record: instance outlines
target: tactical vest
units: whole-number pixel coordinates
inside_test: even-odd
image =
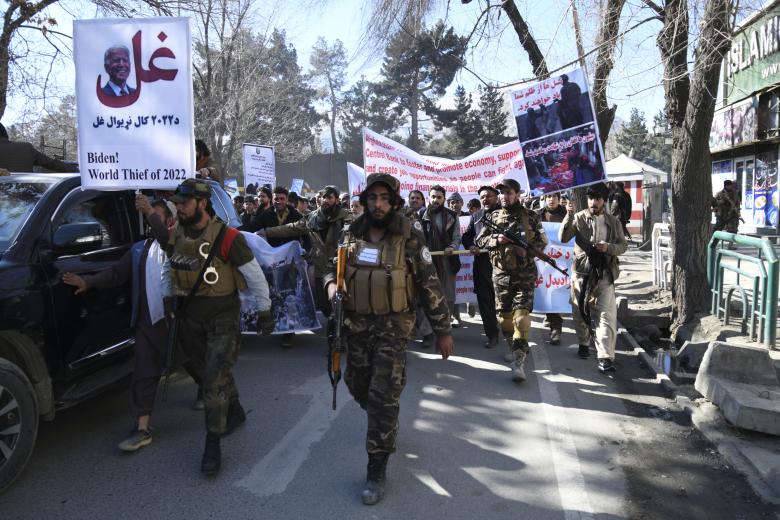
[[[212,218],[199,237],[193,239],[186,236],[182,227],[177,227],[173,239],[173,251],[170,258],[171,272],[175,294],[179,296],[185,296],[189,294],[201,270],[212,245],[224,224]],[[220,252],[216,252],[210,264],[214,269],[218,277],[216,283],[211,284],[202,280],[195,296],[212,297],[219,297],[233,295],[237,290],[241,291],[247,288],[246,282],[242,274],[227,259],[227,252],[222,259]],[[213,280],[213,275],[208,275],[206,279]]]
[[[385,239],[377,243],[373,243],[362,240],[355,240],[351,242],[348,254],[345,278],[348,297],[345,302],[345,310],[364,315],[382,315],[407,311],[413,308],[414,296],[413,274],[405,258],[406,241],[410,235],[410,223],[404,218],[404,232]]]
[[[520,208],[520,215],[515,215],[504,207],[491,213],[491,221],[502,228],[512,228],[517,232],[522,232],[526,240],[530,242],[535,239],[535,231],[530,227],[528,212],[525,208]],[[503,244],[489,251],[489,256],[493,265],[504,271],[512,271],[533,262],[533,258],[529,254],[525,257],[518,257],[512,245],[510,244]]]

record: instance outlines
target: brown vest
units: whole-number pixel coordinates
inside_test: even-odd
[[[193,287],[205,261],[204,255],[208,255],[211,246],[214,242],[224,224],[212,218],[199,237],[193,239],[186,236],[182,227],[177,227],[172,241],[173,245],[173,251],[170,258],[171,272],[175,294],[179,296],[187,296]],[[221,258],[217,251],[210,264],[216,271],[219,280],[213,285],[202,281],[195,296],[212,297],[220,297],[234,294],[237,290],[241,291],[247,288],[246,282],[242,274],[226,259]]]
[[[406,242],[410,238],[411,225],[407,219],[402,219],[403,230],[401,234],[392,235],[377,243],[373,243],[362,240],[353,240],[349,245],[345,278],[348,297],[345,302],[345,310],[364,315],[383,315],[402,312],[413,309],[414,295],[414,285],[412,272],[406,260],[405,254]]]

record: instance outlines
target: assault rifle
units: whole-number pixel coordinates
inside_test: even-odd
[[[332,309],[328,324],[328,342],[329,346],[328,361],[328,373],[332,386],[332,408],[336,411],[336,403],[337,387],[341,377],[341,355],[345,350],[346,343],[342,329],[344,320],[344,300],[346,291],[345,282],[345,276],[347,256],[347,246],[339,246],[337,254],[336,275],[336,294],[332,303]]]
[[[569,275],[568,271],[557,266],[556,261],[535,247],[529,242],[522,237],[520,233],[510,230],[508,227],[503,229],[487,218],[487,213],[479,221],[493,234],[503,234],[514,245],[526,250],[532,256],[548,264],[562,274],[568,277]]]

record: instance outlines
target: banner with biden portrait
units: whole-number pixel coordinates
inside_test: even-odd
[[[191,49],[191,36],[188,18],[171,18],[75,20],[73,31],[80,169],[83,189],[115,190],[141,188],[173,189],[188,177],[194,177],[195,155],[193,136],[193,103]]]

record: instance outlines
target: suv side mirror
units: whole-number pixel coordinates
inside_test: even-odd
[[[64,224],[58,227],[54,234],[53,241],[53,249],[57,254],[76,255],[96,250],[100,248],[103,240],[102,229],[99,223],[95,222]]]

